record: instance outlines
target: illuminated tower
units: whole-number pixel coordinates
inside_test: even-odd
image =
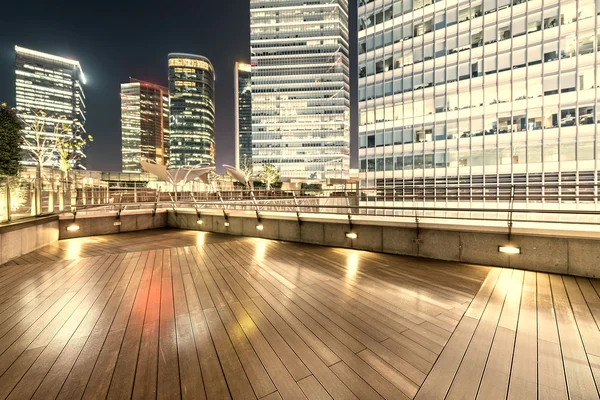
[[[530,185],[532,189],[521,188],[515,195],[524,201],[549,204],[564,202],[574,189],[560,186],[561,182],[576,183],[592,194],[598,181],[598,89],[600,75],[598,65],[598,0],[565,0],[527,1],[523,0],[445,1],[422,0],[377,2],[360,0],[358,6],[359,25],[358,40],[359,154],[361,187],[391,189],[404,199],[453,203],[460,201],[507,201],[511,195],[511,185]],[[559,185],[558,189],[541,191],[544,184]]]
[[[168,57],[170,104],[170,166],[174,168],[185,166],[214,166],[215,160],[215,122],[214,69],[209,60],[203,56],[179,53],[170,53]]]
[[[235,141],[236,145],[235,164],[236,168],[240,168],[240,163],[252,163],[252,101],[251,78],[251,66],[248,64],[235,62],[235,75],[234,79],[235,93],[234,91],[235,99],[236,120]]]
[[[44,132],[41,138],[50,147],[55,140],[55,127],[57,123],[68,125],[70,133],[63,133],[63,128],[59,127],[60,135],[83,135],[85,131],[86,114],[85,97],[82,87],[85,83],[85,78],[79,61],[69,59],[16,46],[15,50],[16,56],[15,70],[16,76],[16,106],[19,117],[29,126],[37,119],[39,125],[44,125]],[[80,149],[72,160],[74,169],[84,169],[85,155]],[[37,164],[29,152],[25,150],[23,164],[32,166]],[[58,154],[54,155],[45,166],[58,166]],[[34,134],[30,127],[24,127],[24,134],[32,139]],[[44,112],[43,118],[39,112]]]
[[[264,163],[271,163],[278,167],[282,177],[310,179],[347,178],[349,171],[350,134],[349,127],[349,112],[350,108],[349,83],[348,0],[250,0],[251,30],[253,160],[256,167]]]
[[[169,157],[169,97],[167,88],[150,83],[130,78],[130,82],[121,84],[121,116],[122,138],[122,172],[141,172],[140,159],[150,160],[162,165],[168,165]]]

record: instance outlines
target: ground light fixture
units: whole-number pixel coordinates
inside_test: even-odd
[[[357,239],[358,236],[357,233],[353,232],[346,232],[345,235],[347,238],[352,239]]]
[[[498,250],[500,253],[513,254],[521,254],[521,248],[512,246],[498,246]]]
[[[78,231],[80,228],[79,224],[73,223],[69,225],[68,225],[66,229],[68,231]]]
[[[259,225],[256,225],[256,229],[262,231],[264,228],[265,227],[261,224],[257,224]]]

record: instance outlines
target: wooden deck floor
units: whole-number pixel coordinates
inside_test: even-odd
[[[554,398],[595,399],[600,385],[600,281],[306,245],[188,231],[160,230],[62,241],[17,259],[0,269],[0,398],[23,399],[185,398],[190,399],[397,399],[478,398],[545,399]]]

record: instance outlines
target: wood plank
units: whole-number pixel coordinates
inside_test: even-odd
[[[567,384],[568,392],[571,397],[578,398],[585,398],[597,391],[586,353],[584,347],[563,282],[562,277],[557,275],[551,275],[550,279],[552,291],[554,298],[554,305],[557,320]]]
[[[486,326],[497,300],[487,302],[494,292],[488,283],[502,270],[356,251],[190,231],[158,230],[62,241],[15,261],[15,267],[0,270],[0,358],[11,362],[0,380],[0,388],[14,398],[179,398],[194,399],[269,398],[400,399],[413,397],[430,372],[435,375],[441,364],[451,365],[445,352],[452,347],[459,363],[445,372],[449,376],[460,376],[460,338],[468,331],[469,317],[462,318],[465,312]],[[515,306],[510,287],[491,348],[515,334],[520,308],[520,290]],[[584,302],[592,305],[586,315],[580,309],[574,316],[576,324],[585,324],[591,338],[595,289],[594,285],[576,282],[579,288],[574,309]],[[480,340],[476,322],[463,354],[474,354]],[[553,352],[561,342],[556,330],[557,343],[550,343]],[[545,348],[541,338],[535,338],[540,350]],[[567,282],[568,297],[575,288]],[[511,333],[501,326],[514,324]],[[596,359],[589,357],[591,371]],[[540,383],[539,395],[546,393]]]
[[[477,399],[506,399],[508,391],[508,385],[512,363],[518,319],[522,294],[522,289],[524,277],[523,271],[515,270],[512,275],[494,338],[478,393]]]
[[[513,272],[510,270],[503,270],[500,275],[475,331],[472,339],[457,372],[446,397],[448,399],[454,399],[475,398],[481,381],[491,348],[496,331],[506,295],[509,283]]]
[[[513,361],[511,371],[508,394],[509,399],[537,398],[537,370],[538,360],[537,355],[538,351],[537,346],[537,311],[536,291],[537,285],[535,272],[527,271],[525,275],[522,293],[521,305],[517,329]]]
[[[441,399],[445,398],[477,327],[479,321],[485,309],[499,277],[500,273],[500,269],[492,269],[483,284],[481,289],[474,299],[434,366],[416,395],[415,399]]]
[[[350,391],[329,369],[325,364],[294,329],[273,309],[261,298],[257,298],[252,301],[248,300],[243,303],[245,309],[262,332],[272,332],[268,326],[270,324],[294,351],[308,369],[319,381],[335,399],[351,399],[355,398]]]
[[[342,360],[329,368],[336,374],[339,379],[343,381],[352,392],[360,399],[383,399],[362,377],[357,374],[346,364]]]
[[[147,256],[147,254],[139,254],[137,257],[133,257],[132,262],[135,269],[129,280],[123,280],[119,289],[110,300],[91,333],[59,393],[57,398],[62,399],[81,398],[84,392],[102,351],[105,340],[108,344],[117,338],[122,339],[123,330],[117,332],[108,338],[113,322],[118,320],[121,315],[129,315],[136,291],[139,285]],[[103,377],[99,372],[100,378],[111,378],[112,374]],[[106,349],[102,357],[107,357]],[[95,381],[96,385],[100,381]]]
[[[257,355],[267,371],[280,395],[286,399],[300,399],[304,398],[303,394],[298,385],[292,376],[287,370],[284,365],[262,335],[250,317],[240,303],[232,303],[230,306],[240,326],[243,330]]]
[[[119,256],[107,268],[101,279],[92,287],[90,283],[86,285],[90,290],[77,307],[67,305],[61,312],[63,316],[58,315],[53,322],[57,321],[56,326],[64,322],[58,330],[50,324],[36,339],[30,346],[30,348],[44,347],[44,349],[38,358],[31,366],[11,393],[12,398],[31,398],[33,394],[70,341],[71,338],[82,322],[102,292],[106,291],[110,293],[125,271],[128,264],[124,262],[124,256]],[[75,348],[69,347],[72,352],[80,350],[84,342],[75,340]],[[83,297],[83,293],[79,293],[79,298]],[[77,300],[77,296],[72,299]]]
[[[193,282],[186,280],[185,290],[189,312],[189,318],[196,346],[197,356],[200,364],[203,382],[207,399],[230,398],[230,393],[225,378],[224,372],[225,370],[221,364],[217,355],[216,342],[214,344],[209,329]],[[245,387],[245,383],[242,383],[242,387]]]
[[[177,349],[177,340],[175,314],[174,307],[170,252],[168,249],[163,252],[163,264],[161,282],[160,305],[160,313],[158,361],[157,394],[157,399],[177,399],[181,397],[180,390],[179,363]],[[204,397],[202,390],[202,395],[196,398]]]
[[[299,381],[298,384],[301,388],[307,398],[311,400],[328,400],[332,399],[331,397],[319,382],[311,375]]]
[[[540,398],[555,399],[567,399],[568,397],[561,349],[550,283],[548,274],[537,273],[537,296],[538,318],[538,391]]]
[[[222,369],[226,379],[229,390],[233,399],[252,399],[256,397],[250,382],[238,357],[222,323],[216,310],[207,308],[204,312],[209,329],[213,338],[214,345],[218,354]],[[269,394],[275,390],[271,390],[263,395]],[[210,383],[206,382],[207,388]]]

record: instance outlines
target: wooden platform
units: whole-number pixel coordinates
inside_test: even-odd
[[[0,270],[0,398],[23,399],[102,399],[106,398],[167,399],[382,399],[502,398],[521,399],[596,399],[600,382],[600,281],[323,247],[189,231],[159,230],[62,241],[10,262]]]

